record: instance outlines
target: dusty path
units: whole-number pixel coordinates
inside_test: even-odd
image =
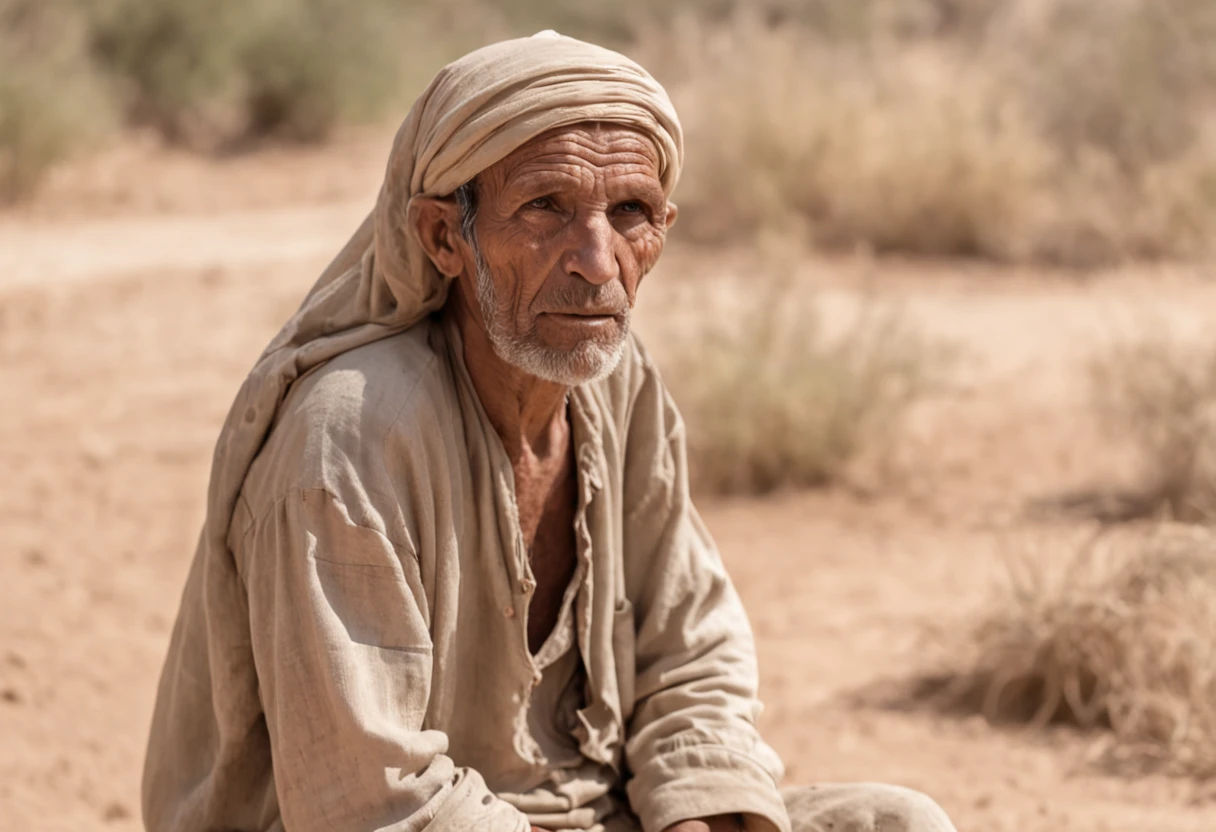
[[[159,214],[141,208],[55,219],[50,212],[0,217],[0,417],[0,608],[0,829],[137,829],[138,776],[155,682],[199,520],[211,444],[232,392],[261,347],[372,200],[341,189],[275,204],[262,192],[256,201]],[[1128,781],[1096,776],[1081,764],[1086,742],[1067,733],[1031,736],[994,730],[981,723],[885,711],[853,705],[851,694],[879,679],[913,672],[926,662],[925,627],[964,621],[999,574],[1000,550],[1011,534],[1068,535],[1069,524],[1032,526],[1020,513],[1026,500],[1118,472],[1093,432],[1084,411],[1083,363],[1118,327],[1142,325],[1144,309],[1179,331],[1210,325],[1216,317],[1216,283],[1181,271],[1115,275],[1091,283],[853,262],[810,261],[799,267],[803,282],[820,287],[829,309],[847,310],[870,290],[905,303],[909,315],[961,347],[965,357],[950,385],[921,409],[902,454],[900,483],[868,500],[840,493],[704,503],[704,512],[752,615],[761,653],[766,731],[788,763],[790,781],[873,779],[900,782],[933,792],[957,818],[960,830],[1162,832],[1209,832],[1216,827],[1216,803],[1194,801],[1198,790],[1186,783],[1155,779]],[[641,301],[669,317],[701,281],[745,270],[748,261],[674,250]],[[664,319],[643,309],[639,325],[661,343]]]
[[[364,200],[350,203],[252,210],[204,216],[92,219],[67,224],[46,220],[11,221],[0,228],[0,290],[24,287],[60,287],[71,282],[119,277],[140,272],[171,272],[201,268],[251,270],[276,264],[299,263],[303,272],[336,253],[366,214],[368,203]]]

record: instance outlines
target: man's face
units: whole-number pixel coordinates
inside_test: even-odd
[[[658,155],[652,142],[640,132],[612,125],[588,124],[558,129],[533,140],[476,177],[477,211],[472,249],[473,259],[464,272],[473,277],[477,305],[495,351],[502,359],[533,375],[566,385],[576,385],[608,375],[622,356],[638,285],[661,254],[669,221],[675,217],[660,184]]]

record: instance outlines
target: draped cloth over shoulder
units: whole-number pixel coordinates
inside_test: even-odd
[[[201,548],[225,547],[233,509],[246,475],[292,382],[305,372],[339,354],[404,330],[443,306],[448,288],[411,232],[408,217],[414,196],[445,196],[534,137],[554,128],[592,120],[636,127],[653,138],[660,156],[660,177],[669,196],[678,179],[683,157],[682,133],[674,108],[662,87],[640,66],[616,52],[548,32],[531,37],[505,41],[477,50],[442,69],[414,105],[396,135],[381,190],[374,209],[311,289],[303,304],[271,342],[240,389],[215,448]]]

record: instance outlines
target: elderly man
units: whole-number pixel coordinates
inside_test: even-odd
[[[205,527],[187,584],[159,691],[144,778],[144,818],[149,830],[618,830],[789,830],[860,830],[952,830],[930,799],[892,786],[829,786],[779,793],[780,762],[758,736],[755,655],[745,614],[687,494],[683,425],[647,354],[627,329],[639,286],[658,258],[677,209],[668,201],[683,161],[679,122],[662,88],[639,67],[616,53],[547,34],[486,47],[443,69],[415,105],[396,138],[377,207],[263,355],[238,395],[217,445]]]

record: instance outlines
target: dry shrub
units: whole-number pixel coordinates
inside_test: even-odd
[[[498,0],[492,6],[501,16],[506,29],[514,36],[526,36],[545,29],[552,29],[569,36],[592,41],[613,48],[627,47],[638,31],[640,19],[644,26],[665,26],[681,7],[690,5],[680,0],[618,0],[612,3],[589,3],[584,0]],[[717,18],[734,0],[699,0],[696,14]]]
[[[723,23],[701,13],[685,14],[641,37],[635,52],[667,83],[686,123],[689,167],[680,193],[687,231],[700,241],[731,242],[775,230],[808,236],[821,246],[936,256],[964,256],[1087,267],[1144,258],[1191,258],[1211,255],[1216,232],[1216,8],[1204,0],[1160,4],[1146,0],[1064,0],[1011,4],[929,2],[892,5],[875,0],[847,7],[827,0],[775,14],[773,4],[757,3]]]
[[[704,242],[746,238],[769,229],[807,233],[821,245],[942,256],[958,255],[1010,259],[1018,249],[1018,231],[1031,220],[1044,155],[1016,110],[992,94],[983,75],[964,71],[959,59],[940,50],[901,48],[896,51],[833,46],[794,26],[772,27],[746,16],[726,27],[706,28],[694,19],[683,19],[678,48],[654,59],[667,70],[688,131],[689,160],[680,194],[685,232]]]
[[[775,21],[797,21],[834,40],[849,39],[867,39],[877,35],[918,38],[948,35],[974,37],[985,29],[1003,5],[1002,0],[762,0],[745,1],[733,4],[734,8],[762,9],[767,19]]]
[[[770,286],[759,291],[734,289],[728,312],[698,316],[695,325],[665,351],[664,374],[687,422],[690,476],[696,489],[713,493],[760,494],[783,488],[814,487],[838,482],[861,454],[881,454],[887,449],[908,410],[935,379],[943,356],[894,310],[868,306],[839,332],[828,332],[818,307],[784,287]]]
[[[1198,118],[1216,82],[1216,7],[1208,0],[1106,0],[1054,0],[1043,19],[1014,31],[1012,44],[1034,58],[1017,66],[1041,129],[1070,158],[1088,149],[1103,151],[1129,172],[1136,172],[1189,151],[1198,138]]]
[[[1002,71],[1010,90],[1024,100],[1039,132],[1054,150],[1054,174],[1044,216],[1029,251],[1036,259],[1082,265],[1137,259],[1184,258],[1210,255],[1216,234],[1216,132],[1213,127],[1216,92],[1216,6],[1206,0],[1116,0],[1101,3],[1090,0],[1052,0],[1041,15],[1011,27],[1002,44],[1006,57]]]
[[[1127,775],[1154,772],[1201,777],[1216,776],[1216,536],[1197,527],[1161,527],[1119,538],[1100,537],[1061,558],[1045,559],[1043,551],[1011,571],[1011,589],[971,632],[945,685],[935,685],[932,701],[938,705],[979,711],[991,720],[1025,722],[1037,727],[1058,723],[1111,731],[1095,748],[1094,761]]]
[[[704,22],[725,23],[742,13],[772,24],[796,23],[832,40],[862,40],[878,33],[906,37],[922,37],[946,34],[974,34],[984,28],[1002,5],[1002,0],[619,0],[611,5],[587,3],[583,0],[501,0],[494,4],[514,29],[525,34],[540,28],[554,28],[569,35],[614,44],[629,44],[641,30],[656,24],[661,28],[668,26],[678,15],[691,13]]]
[[[1206,143],[1176,159],[1153,164],[1131,175],[1112,157],[1099,151],[1084,151],[1068,163],[1061,162],[1051,192],[1044,196],[1042,217],[1025,243],[1026,260],[1082,268],[1141,261],[1206,259],[1213,254],[1216,237],[1216,155]],[[1205,128],[1212,140],[1216,142],[1216,133]]]
[[[91,60],[124,103],[129,121],[153,125],[172,140],[205,148],[228,147],[264,136],[319,141],[340,124],[405,109],[436,67],[481,42],[551,27],[632,52],[670,87],[687,127],[688,165],[680,196],[685,209],[684,231],[700,241],[749,243],[772,230],[807,238],[826,248],[1087,266],[1147,258],[1197,258],[1212,255],[1216,236],[1216,5],[1209,0],[733,0],[626,0],[609,6],[566,0],[417,0],[46,0],[0,0],[0,10],[9,5],[70,7],[86,29]],[[74,23],[53,50],[17,54],[3,44],[6,133],[65,135],[63,120],[97,121],[96,107],[71,90],[98,85],[78,55],[67,61]],[[56,141],[7,138],[29,156],[60,156]],[[37,159],[15,170],[37,170]]]
[[[16,199],[31,191],[54,163],[88,146],[111,126],[115,114],[106,88],[95,80],[88,61],[83,27],[67,5],[47,0],[0,0],[0,103],[0,202]]]
[[[1216,344],[1182,344],[1158,338],[1117,345],[1110,354],[1093,363],[1092,372],[1094,399],[1099,418],[1113,438],[1130,442],[1140,461],[1138,500],[1143,513],[1163,514],[1177,520],[1216,520]]]

